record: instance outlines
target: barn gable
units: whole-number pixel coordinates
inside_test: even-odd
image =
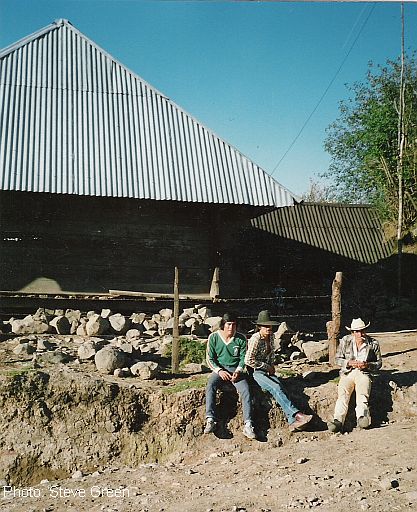
[[[293,205],[296,198],[259,167],[188,114],[173,102],[109,55],[65,20],[59,20],[12,45],[0,52],[0,190],[38,192],[106,197],[124,197],[137,199],[279,207]]]

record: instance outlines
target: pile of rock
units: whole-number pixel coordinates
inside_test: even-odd
[[[21,319],[10,318],[6,323],[15,337],[11,341],[14,355],[25,359],[32,358],[35,365],[75,362],[81,363],[92,361],[99,372],[114,375],[118,377],[136,376],[145,379],[155,378],[161,370],[159,364],[171,345],[174,320],[172,310],[167,308],[152,314],[134,313],[128,317],[105,308],[99,313],[92,311],[84,314],[78,310],[49,310],[41,308],[34,314]],[[276,363],[305,359],[312,361],[328,360],[328,341],[312,341],[312,335],[294,331],[283,321],[275,334]],[[210,334],[219,328],[221,317],[211,315],[211,311],[206,307],[197,305],[193,308],[184,309],[179,316],[179,332],[181,336],[189,336],[206,340]],[[204,371],[200,365],[197,371]]]
[[[129,335],[133,337],[154,337],[172,333],[174,324],[173,311],[167,308],[161,310],[157,313],[152,314],[140,313],[134,313],[128,317],[118,313],[114,313],[109,309],[104,309],[99,313],[91,311],[84,314],[79,310],[52,310],[41,308],[32,315],[28,315],[22,319],[11,318],[3,324],[3,330],[7,331],[7,324],[12,333],[20,335],[54,333],[62,335],[75,334],[82,336],[96,336],[113,334],[120,335]],[[193,308],[185,308],[179,316],[179,331],[180,335],[190,334],[205,338],[219,327],[220,317],[213,317],[210,310],[206,306],[197,305]]]
[[[24,358],[32,358],[34,365],[53,363],[83,362],[94,361],[96,369],[101,373],[112,374],[118,377],[136,376],[142,379],[151,379],[157,377],[161,368],[158,362],[172,343],[173,313],[171,309],[162,309],[155,314],[134,313],[129,317],[103,309],[100,314],[93,311],[83,314],[78,310],[49,310],[41,308],[34,314],[21,319],[10,318],[7,322],[10,331],[17,336],[10,340],[14,355]],[[184,309],[179,317],[179,332],[181,336],[201,337],[206,339],[210,333],[218,329],[221,317],[212,317],[209,309],[202,306]]]
[[[302,359],[306,359],[312,362],[327,361],[329,356],[329,345],[328,340],[314,341],[311,333],[303,333],[299,331],[295,332],[290,328],[286,322],[282,322],[279,326],[275,334],[274,346],[276,355],[277,362],[282,362],[288,360],[293,361]]]
[[[14,355],[19,357],[20,361],[30,358],[34,366],[38,368],[46,364],[71,363],[81,364],[89,361],[94,362],[96,368],[100,373],[113,374],[118,377],[137,376],[143,379],[155,378],[161,370],[158,361],[161,355],[153,356],[153,351],[141,350],[139,340],[127,341],[125,337],[121,336],[107,338],[95,337],[88,338],[77,336],[52,336],[47,339],[38,334],[33,334],[26,336],[17,337],[6,342],[11,346],[11,350]],[[164,344],[171,343],[173,339],[165,339]]]

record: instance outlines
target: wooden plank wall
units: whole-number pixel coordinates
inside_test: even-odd
[[[214,264],[213,258],[215,230],[212,225],[212,213],[203,205],[184,204],[161,201],[157,202],[120,199],[32,193],[0,192],[1,256],[0,290],[27,290],[41,292],[61,290],[75,292],[102,293],[112,289],[157,292],[172,292],[175,265],[180,268],[180,293],[205,293],[209,291]]]
[[[355,275],[359,270],[370,266],[360,262],[311,246],[311,245],[268,233],[250,226],[246,226],[239,232],[239,238],[242,245],[241,280],[241,293],[245,296],[261,296],[265,297],[273,295],[274,288],[285,288],[287,295],[312,295],[329,293],[336,272],[341,271],[350,277]]]

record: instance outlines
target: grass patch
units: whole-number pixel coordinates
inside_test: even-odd
[[[31,367],[27,368],[15,369],[10,369],[2,370],[2,374],[8,377],[17,377],[25,374],[30,372],[34,372],[38,371],[34,368],[29,368]]]
[[[294,377],[298,375],[295,371],[287,369],[278,369],[277,372],[279,377]]]
[[[181,367],[189,363],[201,363],[205,362],[206,352],[206,343],[201,341],[192,339],[185,337],[180,337],[179,342],[179,362]],[[171,359],[172,355],[172,345],[169,345],[166,353],[164,356]]]
[[[190,389],[198,389],[205,388],[209,376],[205,375],[195,379],[182,381],[174,384],[168,387],[163,388],[163,392],[167,394],[175,394]]]

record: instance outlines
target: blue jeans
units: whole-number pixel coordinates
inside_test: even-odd
[[[295,420],[294,416],[299,410],[291,401],[284,392],[282,385],[279,379],[276,375],[268,375],[266,372],[254,370],[253,377],[262,389],[270,393],[281,407],[286,417],[289,424],[293,423]]]
[[[212,372],[207,384],[206,391],[206,417],[217,418],[216,397],[216,393],[219,388],[224,387],[227,391],[227,384],[233,384],[237,390],[241,398],[242,404],[244,421],[252,421],[252,406],[249,386],[246,378],[243,378],[237,382],[232,383],[231,381],[223,381],[216,372]],[[235,368],[226,367],[225,369],[231,373],[235,372]]]

